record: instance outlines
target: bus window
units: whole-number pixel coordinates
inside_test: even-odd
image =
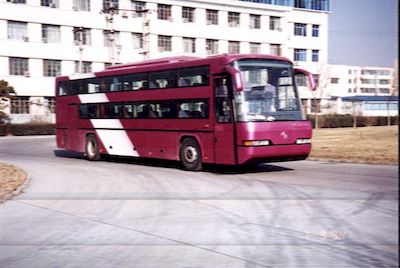
[[[72,81],[71,82],[71,93],[69,94],[83,94],[87,93],[87,82],[86,84],[85,80],[74,80]]]
[[[176,70],[166,70],[168,71],[153,72],[149,74],[149,87],[150,89],[161,88],[167,88],[176,87]]]
[[[209,67],[207,66],[201,66],[203,67],[198,67],[179,69],[178,72],[178,87],[197,86],[208,85],[209,75]]]
[[[100,92],[100,80],[95,78],[93,79],[89,79],[88,82],[88,93],[96,93]]]
[[[139,73],[141,74],[136,74],[128,75],[124,77],[124,90],[132,90],[147,89],[147,75],[144,73]]]
[[[207,118],[208,116],[208,102],[206,101],[185,101],[181,102],[177,103],[178,118]]]
[[[69,91],[68,89],[69,83],[65,81],[61,82],[59,82],[58,93],[59,96],[63,96],[68,95],[68,91]]]
[[[230,84],[228,79],[226,78],[219,78],[215,79],[215,89],[216,99],[215,97],[216,105],[216,113],[217,121],[220,122],[232,122],[231,108],[229,94],[230,88]]]
[[[80,105],[79,110],[79,118],[84,119],[89,118],[88,107],[88,105],[86,104],[82,104],[84,105]]]

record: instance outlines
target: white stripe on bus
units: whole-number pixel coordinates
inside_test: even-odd
[[[84,94],[78,95],[81,103],[85,104],[88,103],[102,103],[107,102],[109,101],[107,95],[104,93],[97,93],[95,94]]]
[[[76,80],[81,79],[94,78],[96,77],[94,73],[85,73],[81,74],[73,74],[69,76],[68,75],[69,80]]]
[[[132,156],[137,157],[139,155],[135,148],[126,131],[121,123],[120,119],[90,119],[92,125],[101,141],[106,149],[108,154],[113,155],[128,156]],[[81,103],[89,103],[108,102],[108,97],[103,93],[98,94],[78,95],[80,99]]]

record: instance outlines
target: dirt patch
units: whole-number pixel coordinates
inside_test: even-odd
[[[28,177],[26,173],[22,170],[12,165],[7,164],[3,163],[0,163],[0,203],[1,203],[10,198],[21,193],[26,186],[28,182]]]
[[[359,162],[375,164],[398,164],[399,149],[398,144],[398,126],[384,126],[380,127],[346,128],[324,129],[318,129],[313,131],[312,148],[310,159],[315,160],[322,159],[352,162]]]

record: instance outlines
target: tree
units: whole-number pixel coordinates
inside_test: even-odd
[[[14,88],[8,84],[8,82],[4,80],[0,80],[0,97],[10,97],[11,94],[15,94]]]
[[[15,92],[13,87],[9,85],[7,81],[3,80],[0,80],[0,124],[6,124],[10,121],[8,114],[5,110],[5,108],[9,108],[9,100]]]

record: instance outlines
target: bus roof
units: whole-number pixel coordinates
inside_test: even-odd
[[[77,74],[57,78],[61,80],[67,79],[71,80],[112,75],[114,75],[120,72],[127,73],[132,70],[142,72],[147,72],[153,70],[160,70],[170,68],[182,68],[186,66],[207,65],[212,63],[216,63],[220,65],[228,65],[234,61],[244,59],[264,59],[277,60],[291,62],[289,59],[280,56],[263,54],[221,54],[217,55],[213,55],[206,57],[186,56],[168,57],[124,64],[115,65],[108,67],[104,70],[98,72],[86,74]]]
[[[165,64],[183,62],[187,62],[203,60],[208,60],[212,59],[219,60],[221,64],[228,64],[232,62],[240,59],[251,58],[260,58],[280,60],[286,61],[290,61],[289,59],[282,57],[274,55],[260,54],[221,54],[217,55],[212,55],[205,58],[193,56],[182,56],[168,57],[157,59],[148,60],[139,62],[123,64],[114,65],[105,69],[110,70],[122,69],[132,67],[139,67],[156,66],[161,64]]]

